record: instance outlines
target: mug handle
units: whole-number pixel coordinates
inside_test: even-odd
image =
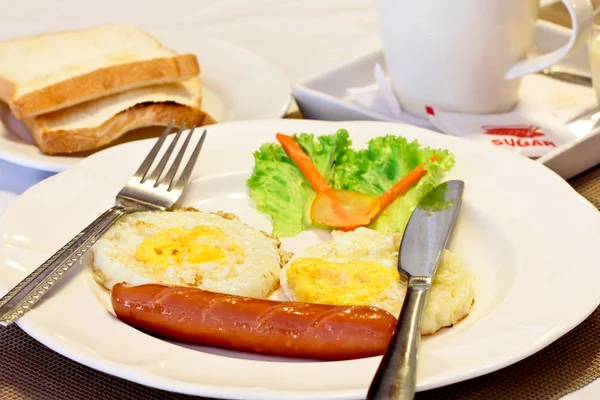
[[[505,75],[505,80],[510,80],[521,77],[528,74],[536,72],[553,65],[571,53],[572,51],[586,40],[590,34],[594,19],[594,12],[592,3],[588,0],[561,0],[566,7],[570,15],[572,23],[572,33],[569,42],[560,48],[552,52],[532,59],[520,61],[511,67]]]

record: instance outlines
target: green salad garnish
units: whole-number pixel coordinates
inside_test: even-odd
[[[405,193],[396,199],[375,218],[368,227],[382,233],[403,231],[412,212],[423,196],[438,184],[443,174],[453,168],[455,161],[453,154],[448,151],[421,146],[417,140],[409,141],[402,137],[391,135],[382,136],[369,140],[365,149],[356,150],[351,147],[352,143],[346,129],[340,129],[335,134],[318,136],[306,133],[293,135],[294,138],[332,188],[350,190],[379,197],[400,179],[412,170],[436,154],[436,160],[427,164],[425,168],[427,172],[418,182]],[[311,228],[332,229],[314,223],[310,216],[310,208],[316,193],[300,171],[279,144],[265,142],[254,154],[255,164],[253,173],[247,181],[250,197],[259,211],[270,216],[273,222],[273,234],[282,237],[294,236],[304,230]]]

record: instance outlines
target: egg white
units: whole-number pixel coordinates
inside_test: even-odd
[[[283,291],[290,300],[298,301],[295,292],[295,288],[291,285],[287,275],[287,271],[294,260],[302,258],[315,258],[325,261],[339,263],[346,263],[355,261],[376,262],[388,268],[397,268],[398,251],[401,238],[400,234],[382,234],[367,228],[359,228],[350,232],[334,231],[332,240],[314,245],[297,253],[285,264],[280,273],[280,283]],[[455,255],[444,249],[426,304],[423,319],[422,334],[432,334],[442,328],[451,326],[467,316],[474,301],[474,277]],[[386,310],[398,318],[406,292],[406,280],[402,278],[398,281],[394,282],[385,290],[383,294],[369,304]]]
[[[151,283],[190,286],[212,291],[258,298],[265,298],[277,288],[279,279],[280,265],[280,256],[276,247],[264,233],[237,220],[226,219],[218,215],[203,212],[187,211],[159,212],[149,211],[129,214],[124,216],[97,241],[92,250],[94,255],[93,267],[95,280],[109,290],[118,282],[125,282],[136,285]],[[149,263],[136,259],[136,250],[145,238],[152,237],[167,229],[174,228],[192,229],[197,226],[205,226],[218,228],[241,248],[243,255],[236,259],[228,258],[224,262],[208,261],[195,264],[171,265],[166,269],[155,268]]]

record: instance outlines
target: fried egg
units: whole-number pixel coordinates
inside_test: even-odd
[[[188,211],[156,212],[149,211],[124,215],[93,247],[94,258],[93,267],[95,280],[109,290],[118,282],[127,282],[134,285],[152,283],[195,287],[212,291],[258,298],[265,298],[278,287],[280,267],[280,255],[276,244],[266,234],[235,219],[209,213]]]
[[[314,245],[296,254],[285,264],[280,273],[280,283],[285,294],[290,300],[315,303],[339,305],[366,305],[385,309],[398,318],[405,297],[407,281],[397,271],[398,251],[401,238],[400,234],[382,234],[367,228],[359,228],[350,232],[334,231],[332,240]],[[451,326],[467,316],[474,301],[474,277],[455,255],[448,250],[444,250],[427,300],[423,319],[422,334],[432,334],[444,327]]]

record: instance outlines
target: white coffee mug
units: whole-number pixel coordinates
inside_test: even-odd
[[[541,70],[555,64],[588,38],[593,24],[593,7],[589,0],[561,0],[569,11],[572,21],[572,35],[568,43],[553,52],[531,59],[527,59],[533,43],[535,25],[540,7],[539,0],[377,0],[381,36],[386,64],[393,88],[403,109],[415,115],[426,116],[426,107],[438,108],[449,112],[483,114],[506,112],[517,104],[522,76]]]

